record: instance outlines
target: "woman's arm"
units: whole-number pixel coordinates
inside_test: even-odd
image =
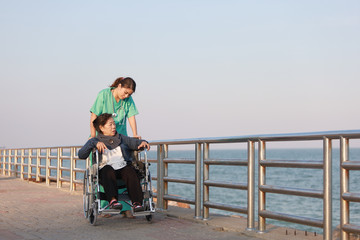
[[[121,137],[121,142],[125,143],[129,148],[129,149],[133,150],[137,150],[142,147],[145,147],[148,151],[150,148],[146,140],[139,139],[131,137],[126,136],[121,134],[119,134],[120,139]]]
[[[90,138],[85,144],[78,152],[78,157],[81,159],[86,159],[90,154],[93,148],[95,148],[97,144],[100,141],[96,138]]]
[[[96,136],[96,131],[94,125],[93,127],[93,122],[97,117],[97,115],[91,112],[90,123],[90,130],[91,138],[97,137]]]
[[[130,127],[131,127],[133,133],[133,137],[140,139],[141,139],[141,136],[138,136],[137,131],[137,125],[135,117],[135,116],[135,115],[128,118]]]

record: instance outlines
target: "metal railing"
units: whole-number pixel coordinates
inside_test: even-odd
[[[76,154],[76,150],[81,147],[77,146],[71,146],[68,147],[31,148],[7,149],[0,149],[0,171],[4,175],[19,177],[24,180],[45,181],[48,186],[51,181],[56,182],[57,187],[62,187],[63,182],[68,182],[70,185],[70,190],[76,190],[76,184],[83,184],[83,180],[81,176],[77,177],[77,173],[85,173],[85,167],[79,167],[78,161],[82,161],[84,166],[85,166],[85,160],[79,159]],[[69,164],[63,164],[66,160]]]
[[[258,190],[258,232],[266,232],[266,219],[268,218],[322,228],[324,239],[332,239],[332,158],[332,146],[333,140],[340,140],[340,165],[341,194],[340,198],[341,202],[340,214],[341,218],[340,231],[342,240],[348,240],[351,233],[360,234],[360,227],[350,223],[350,202],[360,202],[360,194],[349,192],[349,171],[360,170],[360,161],[349,161],[349,139],[360,139],[360,130],[351,130],[349,131],[338,131],[290,134],[255,135],[235,137],[187,139],[158,141],[153,141],[149,144],[157,147],[157,159],[149,162],[157,162],[157,176],[152,178],[157,181],[157,208],[162,209],[168,209],[168,200],[182,202],[195,205],[194,218],[207,220],[209,216],[209,209],[211,208],[247,214],[247,230],[255,230],[255,190]],[[45,179],[47,184],[52,180],[57,182],[57,186],[61,187],[62,182],[70,182],[70,190],[75,190],[75,186],[82,183],[81,179],[77,179],[76,173],[86,170],[78,167],[75,162],[79,160],[76,155],[76,151],[79,146],[71,147],[14,149],[0,149],[0,171],[5,175],[12,175],[19,176],[23,179],[29,179],[33,177],[37,180]],[[323,214],[322,219],[307,218],[266,210],[266,204],[267,197],[266,193],[271,193],[321,199],[323,203]],[[287,168],[322,169],[323,189],[303,189],[292,187],[283,187],[266,184],[266,168]],[[271,160],[266,158],[266,143],[271,142],[281,142],[314,141],[323,141],[323,161],[289,160]],[[209,152],[210,145],[220,143],[247,143],[247,159],[212,159]],[[209,167],[214,165],[247,167],[247,182],[243,183],[212,180],[209,175]],[[247,191],[247,203],[245,207],[214,202],[209,199],[211,187],[241,190]],[[168,164],[190,164],[195,166],[193,179],[168,176]],[[175,145],[194,145],[194,159],[186,159],[168,158],[169,147]],[[194,185],[195,195],[193,200],[182,196],[174,196],[169,194],[169,182]],[[255,186],[255,143],[258,143],[258,187]],[[70,166],[66,167],[61,163],[65,160],[70,160]],[[58,166],[51,166],[51,159],[56,159]],[[56,176],[51,175],[51,170],[56,170]],[[46,160],[45,165],[40,163],[42,158]],[[41,169],[45,169],[46,174],[41,174]],[[64,155],[63,152],[66,148],[69,153]],[[68,176],[63,175],[64,171],[68,172]],[[55,150],[56,156],[50,153]],[[37,163],[32,163],[35,158]],[[46,154],[41,153],[46,150]]]
[[[350,171],[355,170],[360,170],[360,161],[349,161],[349,140],[352,138],[358,138],[358,136],[341,136],[340,141],[340,202],[340,234],[342,240],[348,240],[350,236],[350,233],[360,234],[360,227],[350,223],[350,209],[349,202],[360,202],[360,193],[355,193],[349,192],[349,181]]]

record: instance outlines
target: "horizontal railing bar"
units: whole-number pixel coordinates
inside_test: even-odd
[[[276,219],[276,220],[292,222],[294,223],[306,225],[316,227],[322,228],[323,226],[323,221],[318,219],[312,218],[303,217],[287,214],[274,212],[266,210],[261,210],[263,211],[259,211],[259,215],[266,218]]]
[[[190,184],[195,184],[195,180],[191,179],[182,178],[178,178],[164,177],[164,179],[163,177],[164,181],[171,182],[183,183]]]
[[[204,164],[213,165],[224,165],[241,166],[246,166],[248,165],[248,161],[247,160],[237,159],[206,159],[208,160],[204,160]]]
[[[293,141],[316,140],[323,140],[324,137],[331,139],[338,139],[341,137],[356,139],[360,139],[360,130],[347,130],[343,131],[334,131],[312,132],[299,133],[277,134],[253,135],[235,136],[212,138],[199,138],[185,139],[163,140],[149,141],[149,145],[156,145],[167,144],[171,145],[182,144],[208,143],[225,143],[238,142],[257,141],[261,140],[266,141]]]
[[[55,166],[49,166],[48,168],[52,170],[56,170],[58,168]]]
[[[247,190],[247,184],[245,183],[238,183],[232,182],[220,181],[206,180],[205,182],[204,180],[204,185],[214,187],[220,187],[225,188],[238,189]]]
[[[204,203],[204,207],[213,208],[223,210],[235,212],[246,214],[247,214],[247,208],[243,207],[235,206],[236,205],[226,204],[216,203],[208,201],[205,201]]]
[[[60,181],[66,182],[70,182],[70,178],[60,178]]]
[[[288,195],[293,195],[307,197],[319,198],[323,198],[323,191],[319,190],[309,189],[291,188],[287,187],[283,187],[268,185],[261,185],[263,186],[259,186],[259,190],[269,193],[274,193]]]
[[[323,162],[321,161],[295,161],[277,160],[261,160],[260,163],[261,166],[270,167],[275,167],[294,168],[305,168],[322,169],[323,167]]]
[[[67,167],[60,167],[59,169],[63,171],[70,171],[71,169]]]
[[[355,193],[345,192],[347,193],[343,193],[342,196],[344,200],[354,202],[360,202],[360,193]]]
[[[162,161],[164,161],[164,163],[172,163],[187,164],[195,164],[195,160],[193,159],[189,159],[173,158],[166,158]]]
[[[344,224],[342,230],[343,230],[348,233],[355,233],[360,234],[360,226],[351,224]]]
[[[87,170],[79,168],[74,168],[73,171],[76,172],[83,172],[83,173]]]
[[[195,200],[193,200],[185,198],[172,195],[165,195],[163,196],[164,200],[169,200],[173,201],[186,203],[191,204],[195,204]]]
[[[346,161],[341,164],[341,165],[344,169],[351,170],[360,170],[360,161]]]
[[[73,182],[74,183],[79,184],[83,184],[83,180],[74,179]]]

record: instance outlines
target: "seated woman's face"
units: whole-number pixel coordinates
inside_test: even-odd
[[[112,117],[108,119],[105,125],[99,127],[100,129],[103,133],[103,135],[108,136],[114,136],[116,133],[116,126],[113,118]]]

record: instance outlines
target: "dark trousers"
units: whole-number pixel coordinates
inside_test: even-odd
[[[130,200],[134,203],[135,202],[142,204],[143,199],[143,195],[139,179],[133,167],[130,165],[118,170],[114,170],[110,165],[105,165],[99,172],[99,176],[100,184],[103,186],[107,200],[110,202],[114,196],[118,201],[118,194],[117,179],[121,179],[125,182],[128,192]]]

